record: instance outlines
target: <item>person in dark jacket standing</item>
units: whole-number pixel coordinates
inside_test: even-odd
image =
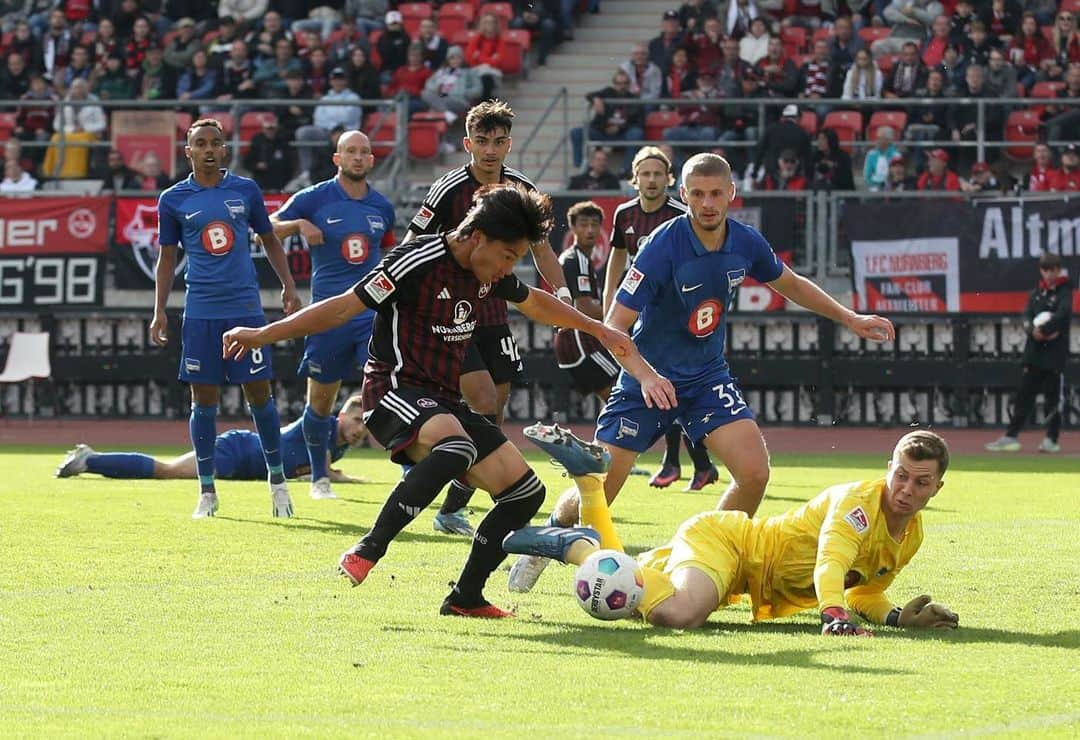
[[[1069,350],[1069,333],[1072,303],[1072,288],[1069,277],[1064,273],[1061,256],[1045,252],[1039,259],[1040,278],[1038,287],[1031,293],[1024,314],[1024,322],[1028,335],[1023,355],[1023,377],[1016,401],[1013,415],[1004,436],[985,445],[986,450],[997,452],[1015,452],[1021,449],[1018,435],[1033,409],[1037,394],[1043,392],[1047,414],[1047,434],[1038,447],[1039,452],[1056,453],[1060,451],[1059,437],[1066,395],[1064,385],[1064,372]]]

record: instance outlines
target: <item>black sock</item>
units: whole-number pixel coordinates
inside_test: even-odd
[[[383,506],[372,529],[363,537],[354,549],[356,553],[370,560],[377,561],[384,555],[389,544],[399,532],[433,501],[440,490],[450,481],[464,474],[475,461],[477,451],[472,441],[466,437],[450,436],[434,445],[430,454],[411,468],[392,491]]]
[[[476,489],[457,480],[455,480],[450,483],[446,496],[442,505],[438,511],[442,514],[451,514],[465,508],[469,502]]]
[[[685,443],[689,454],[694,464],[695,471],[702,472],[709,470],[712,464],[708,451],[704,444],[704,439],[701,443],[694,445],[687,436]]]
[[[507,556],[501,544],[507,534],[526,525],[538,511],[545,498],[545,487],[531,469],[527,474],[496,497],[495,504],[477,527],[468,559],[449,598],[456,606],[469,607],[482,605],[485,601],[482,591],[488,578]]]
[[[667,431],[665,435],[665,451],[662,463],[663,466],[669,466],[680,467],[680,449],[683,433],[681,427],[677,424],[672,424]]]

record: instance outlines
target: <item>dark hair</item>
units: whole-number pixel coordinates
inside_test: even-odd
[[[1038,261],[1038,265],[1040,269],[1049,269],[1058,270],[1063,267],[1063,262],[1059,254],[1048,252],[1044,252],[1040,257]]]
[[[949,464],[949,453],[947,445],[944,439],[936,433],[928,430],[917,430],[904,435],[898,442],[894,451],[895,456],[904,455],[916,461],[934,460],[938,461],[938,475],[939,479],[944,476]]]
[[[589,200],[575,203],[568,209],[567,214],[568,222],[572,225],[576,224],[577,217],[594,217],[603,220],[603,212],[599,205],[593,201]]]
[[[211,127],[217,129],[223,138],[225,134],[223,126],[217,119],[211,118],[200,118],[192,123],[186,134],[185,139],[189,141],[193,132],[199,128],[206,127]]]
[[[491,239],[507,242],[515,242],[524,238],[531,244],[544,241],[553,225],[551,198],[538,190],[530,190],[517,183],[503,183],[480,187],[473,196],[473,205],[457,229],[458,238],[466,238],[477,230]]]
[[[508,104],[499,100],[486,100],[472,107],[467,114],[465,124],[467,136],[472,136],[479,133],[490,133],[501,127],[509,133],[512,128],[512,121],[514,117],[514,113]]]

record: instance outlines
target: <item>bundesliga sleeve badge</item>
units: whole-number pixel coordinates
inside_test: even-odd
[[[644,278],[644,274],[635,267],[631,267],[626,276],[620,288],[631,295],[635,293]]]
[[[379,271],[373,277],[363,288],[375,301],[381,303],[395,291],[396,287],[393,282],[383,271]]]
[[[868,517],[864,510],[861,506],[857,506],[842,518],[853,526],[856,532],[860,534],[866,531],[869,527]]]

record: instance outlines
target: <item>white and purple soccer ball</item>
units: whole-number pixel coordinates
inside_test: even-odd
[[[622,552],[614,550],[599,550],[588,557],[577,569],[574,580],[574,591],[577,602],[586,613],[595,618],[603,620],[615,620],[628,617],[635,611],[643,595],[644,581],[640,567],[634,558]]]

